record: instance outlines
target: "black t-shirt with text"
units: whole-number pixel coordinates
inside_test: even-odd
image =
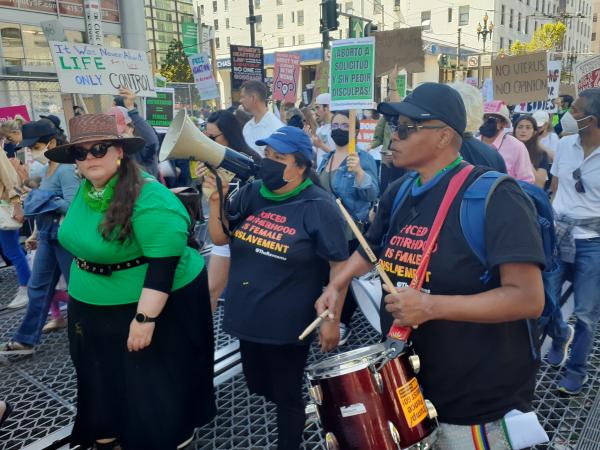
[[[531,357],[526,320],[494,324],[485,324],[437,320],[424,323],[413,331],[411,339],[416,353],[421,359],[420,381],[426,397],[434,403],[442,422],[461,425],[479,424],[498,419],[512,409],[530,410],[538,362]],[[543,265],[544,257],[540,234],[529,200],[515,183],[503,182],[496,189],[487,208],[485,226],[485,241],[491,278],[486,284],[480,279],[486,270],[465,241],[459,218],[460,206],[464,191],[485,169],[475,168],[459,192],[450,209],[431,258],[423,286],[423,291],[440,295],[470,295],[500,287],[499,265],[512,262],[530,262]],[[377,217],[366,236],[394,284],[399,287],[408,286],[416,272],[431,227],[450,180],[464,164],[444,175],[432,188],[426,184],[416,196],[412,191],[390,221],[390,209],[403,178],[392,184],[382,197]],[[389,330],[393,320],[382,301],[381,316],[382,330]]]
[[[328,193],[319,187],[312,185],[296,196],[281,202],[266,200],[259,193],[260,181],[243,187],[231,201],[227,211],[235,218],[230,219],[230,229],[233,235],[230,242],[231,260],[225,308],[224,329],[234,336],[248,341],[271,344],[289,344],[298,342],[298,337],[305,327],[316,318],[314,303],[323,291],[324,277],[329,271],[328,261],[342,261],[348,258],[348,248],[344,233],[345,224],[340,212]]]

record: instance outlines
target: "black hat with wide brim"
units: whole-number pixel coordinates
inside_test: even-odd
[[[58,146],[45,152],[45,155],[49,160],[60,163],[75,163],[75,158],[72,149],[75,147],[90,143],[109,142],[113,143],[122,147],[124,152],[129,155],[137,152],[144,148],[145,143],[144,139],[137,137],[126,137],[119,135],[115,117],[105,114],[87,114],[74,117],[69,121],[69,128],[71,136],[70,143]]]

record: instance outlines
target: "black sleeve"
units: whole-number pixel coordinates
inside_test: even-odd
[[[169,294],[172,288],[176,269],[180,258],[180,256],[172,256],[174,257],[148,258],[148,267],[143,287],[155,290]]]
[[[492,195],[486,210],[485,235],[488,263],[489,267],[493,268],[505,263],[528,262],[538,264],[543,268],[545,260],[541,235],[533,203],[529,198],[514,181],[504,181],[498,186]]]
[[[348,243],[346,239],[344,231],[346,225],[343,217],[336,204],[329,199],[318,199],[310,202],[310,213],[305,216],[305,225],[308,232],[312,238],[315,244],[318,256],[327,261],[345,261],[348,257]]]
[[[406,178],[404,176],[390,184],[381,197],[374,222],[370,226],[365,236],[366,240],[377,257],[383,249],[384,240],[389,230],[390,224],[390,219],[391,211],[395,197],[401,185]],[[364,250],[359,245],[358,250],[365,260],[369,260],[369,258]]]

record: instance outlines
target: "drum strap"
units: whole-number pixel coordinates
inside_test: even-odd
[[[436,215],[428,238],[424,247],[422,260],[410,285],[413,289],[420,290],[426,277],[427,270],[430,260],[441,230],[447,216],[449,210],[453,202],[474,166],[470,165],[466,165],[454,176],[450,182]],[[411,327],[400,327],[393,324],[388,333],[389,337],[406,342],[412,330]]]

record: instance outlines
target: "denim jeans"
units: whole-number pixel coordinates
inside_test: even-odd
[[[22,344],[36,346],[40,341],[42,329],[46,321],[51,302],[54,295],[55,288],[62,272],[68,284],[70,268],[73,256],[68,252],[55,240],[39,239],[38,247],[34,261],[32,274],[28,286],[29,301],[27,311],[23,320],[13,339]]]
[[[27,286],[31,273],[25,254],[19,244],[19,230],[0,230],[0,247],[4,256],[13,264],[16,270],[19,284],[21,286]]]
[[[586,362],[593,345],[595,332],[600,316],[600,238],[580,239],[575,240],[576,245],[575,262],[571,263],[560,262],[554,285],[555,289],[560,290],[565,280],[569,279],[573,282],[574,304],[574,314],[576,318],[575,333],[567,366],[568,371],[584,377],[586,373]],[[567,327],[559,308],[549,323],[548,333],[553,339],[553,345],[563,344],[567,336]]]

